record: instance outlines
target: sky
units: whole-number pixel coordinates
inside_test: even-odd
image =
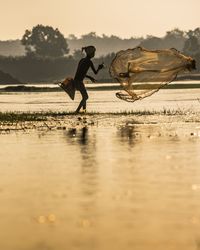
[[[175,28],[179,28],[186,31],[190,29],[194,29],[200,26],[200,0],[0,0],[0,21],[1,25],[0,34],[0,40],[4,40],[21,39],[26,29],[31,29],[38,24],[49,25],[54,28],[58,28],[62,34],[67,38],[71,33],[78,37],[93,32],[100,36],[104,34],[109,36],[113,34],[122,38],[139,37],[148,35],[152,35],[160,37],[164,36],[166,32]]]

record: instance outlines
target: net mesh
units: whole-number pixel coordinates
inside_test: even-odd
[[[194,61],[191,57],[187,57],[179,52],[175,49],[155,50],[149,50],[139,47],[132,49],[123,50],[117,53],[111,64],[110,69],[110,75],[118,81],[122,85],[123,90],[115,94],[117,97],[126,101],[133,102],[151,95],[167,84],[174,80],[179,72],[195,68]]]

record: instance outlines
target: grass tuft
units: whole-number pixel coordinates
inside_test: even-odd
[[[0,112],[0,122],[6,121],[9,122],[31,121],[47,121],[49,117],[50,118],[62,118],[68,116],[73,116],[75,117],[83,115],[84,116],[104,116],[102,115],[111,116],[127,116],[131,115],[138,116],[151,116],[155,115],[164,116],[188,115],[197,114],[197,112],[195,112],[191,109],[186,110],[184,109],[176,109],[174,110],[162,108],[164,109],[160,111],[150,110],[135,110],[129,111],[109,112],[104,113],[98,112],[92,112],[84,113],[76,115],[75,116],[73,112],[52,112],[54,111],[43,112]]]
[[[43,121],[47,120],[47,116],[46,118],[43,114],[39,113],[26,113],[10,112],[4,112],[6,113],[0,112],[0,121],[12,122],[27,121]]]

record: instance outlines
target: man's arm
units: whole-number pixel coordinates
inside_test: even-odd
[[[97,71],[95,68],[92,62],[91,63],[91,68],[95,75],[96,74],[100,71],[98,70],[100,70],[104,67],[103,63],[98,65]]]
[[[94,83],[97,82],[95,81],[97,80],[92,77],[88,75],[84,76],[89,79]]]

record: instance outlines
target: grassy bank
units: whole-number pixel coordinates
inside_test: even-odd
[[[28,112],[0,112],[0,122],[6,121],[10,122],[27,121],[46,121],[50,118],[63,118],[71,116],[76,117],[74,118],[81,116],[106,116],[115,117],[120,116],[118,117],[125,116],[172,116],[189,115],[194,114],[198,115],[198,113],[190,110],[182,110],[180,109],[176,110],[164,109],[161,111],[157,111],[141,110],[143,111],[138,110],[134,111],[110,112],[104,113],[96,112],[80,113],[75,115],[73,112],[32,112],[34,113]]]
[[[58,130],[64,130],[80,128],[92,126],[93,127],[115,127],[126,126],[130,127],[138,125],[152,125],[163,126],[162,123],[169,127],[173,124],[177,124],[190,123],[200,123],[200,112],[193,112],[190,110],[170,110],[164,109],[161,111],[139,110],[127,112],[112,112],[106,113],[90,112],[86,114],[81,114],[75,115],[71,112],[39,112],[35,113],[23,112],[21,113],[17,112],[5,112],[7,113],[0,112],[0,134],[7,133],[14,131],[39,130],[43,131]]]
[[[30,121],[43,121],[47,120],[47,116],[45,114],[37,113],[29,113],[7,112],[0,112],[0,122],[13,122]]]

